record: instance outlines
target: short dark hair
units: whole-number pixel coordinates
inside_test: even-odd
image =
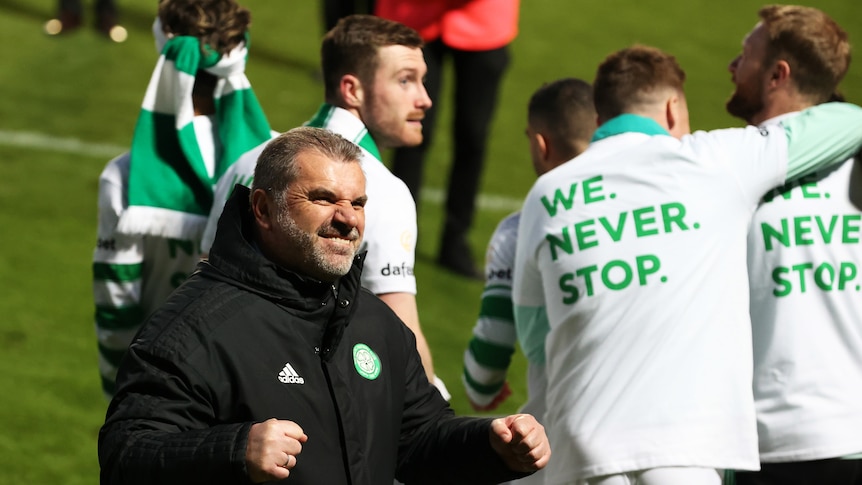
[[[180,36],[192,36],[200,39],[202,51],[204,44],[222,55],[228,53],[243,41],[251,22],[251,13],[245,8],[240,6],[233,0],[160,0],[158,7],[158,16],[165,32]]]
[[[812,96],[815,104],[828,101],[847,72],[851,59],[848,35],[836,22],[823,12],[815,8],[792,5],[769,5],[761,8],[758,13],[768,37],[764,63],[770,65],[781,58],[790,65],[791,78],[799,92],[804,95]]]
[[[326,99],[333,99],[338,95],[340,79],[347,74],[354,74],[363,82],[370,83],[378,66],[378,52],[381,47],[392,45],[400,45],[412,48],[422,48],[424,43],[419,34],[413,29],[397,22],[370,15],[351,15],[341,19],[324,37],[321,48],[321,65]]]
[[[630,111],[638,106],[650,103],[657,91],[668,88],[682,92],[686,75],[673,56],[655,47],[636,45],[611,54],[600,65],[593,85],[595,106],[597,113],[602,120],[607,120]]]
[[[528,122],[533,129],[546,135],[556,151],[564,158],[574,158],[580,150],[579,146],[587,145],[596,128],[596,113],[593,101],[593,91],[591,85],[584,80],[573,78],[564,78],[543,85],[531,96],[528,106]]]
[[[260,188],[274,196],[277,206],[281,211],[285,202],[283,194],[289,186],[298,176],[296,162],[300,154],[309,151],[314,151],[332,160],[348,163],[359,163],[361,152],[358,146],[335,133],[321,128],[308,127],[304,126],[292,129],[271,140],[266,146],[258,158],[255,168],[251,193]]]

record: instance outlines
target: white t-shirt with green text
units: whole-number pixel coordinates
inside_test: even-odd
[[[667,466],[755,469],[759,467],[752,389],[752,359],[746,264],[746,236],[755,206],[762,195],[792,175],[856,151],[862,141],[862,110],[843,104],[801,116],[787,127],[733,129],[694,133],[678,141],[649,119],[627,114],[604,123],[586,153],[540,177],[530,192],[523,208],[517,248],[513,294],[519,338],[527,353],[544,336],[548,385],[545,424],[555,456],[566,458],[550,461],[545,482],[556,484],[603,475]]]
[[[754,354],[754,387],[761,460],[765,462],[805,461],[839,457],[862,452],[862,294],[862,164],[851,159],[841,164],[802,178],[767,194],[755,213],[749,236],[749,273]],[[785,117],[766,122],[771,126]]]

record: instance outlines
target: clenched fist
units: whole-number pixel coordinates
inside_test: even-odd
[[[284,479],[288,477],[292,468],[297,465],[297,456],[302,450],[302,445],[308,439],[300,426],[291,421],[272,419],[252,425],[249,433],[246,454],[247,469],[252,482],[257,483]]]
[[[551,455],[550,445],[543,426],[530,414],[517,414],[493,420],[491,424],[490,431],[491,446],[503,460],[511,470],[519,472],[533,472],[544,468],[547,464]]]

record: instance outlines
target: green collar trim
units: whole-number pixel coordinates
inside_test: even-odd
[[[622,114],[607,121],[599,127],[593,136],[591,142],[598,141],[613,136],[629,132],[642,133],[652,136],[657,135],[663,135],[670,136],[670,133],[654,120],[643,116],[631,114]]]
[[[348,111],[334,106],[327,103],[323,103],[317,112],[305,125],[308,126],[327,129],[341,135],[362,148],[372,155],[375,159],[382,162],[382,158],[379,150],[375,142],[362,121]]]

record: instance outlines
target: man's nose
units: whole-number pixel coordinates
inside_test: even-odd
[[[739,62],[740,56],[736,56],[730,63],[728,66],[728,70],[732,73],[734,73],[737,67]]]
[[[349,229],[356,227],[359,225],[362,215],[362,209],[355,206],[350,202],[346,201],[341,201],[336,204],[335,212],[333,216],[333,220],[338,223],[342,224]]]
[[[424,110],[430,109],[433,103],[425,87],[424,83],[420,83],[420,95],[417,101],[417,107]]]

